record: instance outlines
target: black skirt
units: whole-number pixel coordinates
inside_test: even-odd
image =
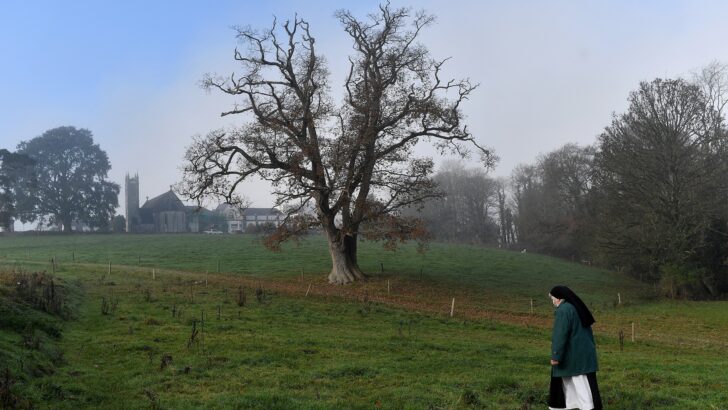
[[[561,409],[565,408],[566,403],[563,386],[563,381],[561,377],[551,377],[549,398],[547,403],[549,407]],[[586,374],[590,389],[592,394],[592,398],[594,406],[594,410],[602,410],[602,402],[595,372]]]

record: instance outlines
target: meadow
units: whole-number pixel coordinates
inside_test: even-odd
[[[661,408],[726,409],[728,381],[725,337],[728,333],[727,303],[661,300],[651,288],[622,275],[548,257],[461,245],[433,244],[425,254],[418,253],[415,245],[404,245],[395,252],[384,252],[378,244],[362,243],[360,257],[364,269],[372,274],[369,280],[349,286],[331,286],[324,281],[329,264],[324,241],[316,236],[272,254],[253,236],[158,235],[76,235],[0,237],[0,373],[0,399],[5,391],[18,407],[33,405],[40,408],[306,408],[519,409],[544,407],[549,377],[548,354],[552,310],[545,296],[551,286],[562,282],[577,290],[595,311],[602,393],[607,408],[628,409]],[[36,302],[47,293],[49,278],[45,275],[34,299],[19,290],[19,279],[40,271],[53,275],[55,291],[64,301],[56,311]],[[636,340],[631,341],[631,324],[635,323]]]
[[[107,264],[147,268],[184,270],[190,272],[225,273],[250,277],[286,279],[303,275],[319,279],[330,270],[330,260],[324,239],[316,235],[300,241],[286,244],[281,252],[273,252],[263,247],[259,237],[248,235],[91,235],[51,236],[22,236],[0,240],[0,258],[21,264],[31,262],[49,263],[52,258],[59,264]],[[380,244],[362,241],[359,252],[359,258],[363,270],[376,279],[391,275],[397,279],[441,284],[474,291],[506,305],[500,307],[494,304],[489,308],[513,310],[518,306],[508,301],[518,297],[521,310],[530,308],[528,300],[532,298],[539,303],[548,302],[547,293],[554,284],[568,282],[576,286],[598,306],[612,305],[620,292],[623,302],[630,303],[650,298],[649,290],[632,278],[597,269],[589,269],[581,265],[530,253],[525,254],[475,246],[433,243],[425,253],[419,253],[415,243],[402,244],[395,252],[384,251]]]

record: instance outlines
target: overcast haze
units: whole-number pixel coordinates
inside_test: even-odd
[[[157,196],[179,180],[182,156],[193,135],[242,122],[240,118],[218,116],[235,101],[231,97],[203,91],[198,84],[205,72],[229,73],[235,67],[231,55],[236,43],[231,25],[269,26],[274,14],[283,19],[298,14],[309,21],[321,53],[325,55],[331,68],[334,97],[338,100],[350,45],[332,14],[337,8],[349,8],[360,14],[373,10],[378,2],[289,1],[264,3],[235,1],[157,2],[151,6],[141,1],[107,2],[41,2],[4,0],[0,20],[0,147],[14,150],[17,144],[58,126],[69,125],[90,129],[113,163],[110,179],[122,185],[126,172],[140,174],[140,198]],[[683,76],[713,60],[728,62],[728,6],[725,2],[671,1],[620,2],[442,1],[409,2],[393,1],[393,5],[420,7],[437,16],[437,23],[421,38],[436,58],[452,57],[445,70],[449,77],[468,77],[482,85],[465,107],[468,125],[481,144],[494,148],[501,160],[494,175],[509,175],[513,167],[569,142],[589,145],[610,121],[613,112],[624,111],[628,95],[643,79]],[[263,183],[249,183],[242,188],[255,206],[272,206],[272,199]]]

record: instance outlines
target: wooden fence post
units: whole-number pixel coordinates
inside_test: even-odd
[[[451,308],[450,317],[453,317],[454,313],[455,298],[453,298],[452,301]]]
[[[632,322],[632,336],[631,338],[632,342],[635,342],[635,324],[636,323]]]

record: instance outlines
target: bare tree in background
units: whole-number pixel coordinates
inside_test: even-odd
[[[575,144],[566,144],[561,147],[540,157],[535,165],[521,165],[513,171],[512,181],[517,214],[516,218],[519,246],[531,247],[535,250],[570,258],[583,257],[589,252],[590,248],[593,212],[590,206],[590,194],[593,184],[592,180],[594,147],[581,147]]]
[[[357,260],[357,242],[360,235],[394,246],[398,241],[415,238],[424,234],[421,224],[398,213],[402,208],[415,205],[437,193],[430,176],[433,170],[433,159],[415,157],[412,150],[421,140],[430,141],[441,151],[468,156],[467,146],[475,147],[486,166],[492,166],[496,158],[487,150],[478,146],[463,122],[461,105],[476,87],[467,80],[443,80],[442,71],[445,60],[432,60],[426,47],[417,41],[421,32],[433,22],[433,17],[421,12],[413,13],[408,9],[392,9],[388,3],[362,20],[347,11],[337,11],[336,16],[354,45],[345,82],[343,101],[338,105],[331,96],[325,59],[316,51],[316,42],[306,21],[297,17],[264,31],[238,27],[236,36],[248,48],[235,51],[234,58],[242,65],[242,72],[225,78],[209,75],[204,80],[204,87],[239,97],[235,108],[221,115],[243,114],[250,122],[235,131],[213,131],[203,138],[198,138],[187,150],[184,178],[178,189],[190,198],[199,200],[209,195],[223,196],[230,203],[241,203],[235,188],[248,177],[255,175],[274,184],[278,206],[289,205],[287,221],[266,242],[272,248],[313,226],[320,226],[326,234],[333,266],[329,278],[330,283],[345,284],[364,277]],[[292,216],[312,201],[316,212],[315,218]]]
[[[728,65],[716,61],[714,61],[693,74],[692,82],[698,86],[705,96],[709,105],[718,113],[724,117],[728,114],[725,109],[728,107]]]
[[[505,178],[501,177],[501,178],[496,179],[496,198],[498,209],[499,239],[499,245],[503,247],[507,247],[516,243],[517,238],[515,237],[513,211],[508,199],[508,193],[509,181]]]
[[[631,93],[629,110],[616,118],[600,137],[600,151],[596,158],[596,181],[601,192],[600,207],[600,246],[612,261],[639,273],[646,272],[650,279],[660,279],[674,297],[679,288],[697,290],[704,286],[709,293],[718,294],[716,284],[721,282],[724,274],[725,250],[710,251],[713,247],[724,248],[726,240],[725,201],[728,184],[725,177],[728,170],[728,140],[722,118],[700,86],[681,80],[657,80],[641,83],[639,89]],[[712,265],[711,258],[720,261]]]
[[[561,147],[543,156],[539,162],[543,184],[543,197],[541,202],[542,214],[542,230],[545,248],[557,255],[582,259],[590,251],[593,225],[593,214],[590,199],[593,183],[593,160],[596,148],[590,146],[582,147],[575,144],[566,144]]]
[[[485,243],[495,244],[498,240],[498,226],[494,219],[497,212],[497,182],[486,174],[485,170],[478,168],[467,168],[461,162],[447,161],[434,177],[438,189],[442,191],[443,197],[428,201],[423,208],[420,215],[426,223],[427,228],[436,239],[456,242]]]
[[[515,167],[512,172],[511,181],[515,214],[514,222],[518,243],[527,246],[538,241],[536,234],[540,218],[538,211],[541,199],[542,189],[541,174],[536,165],[530,165],[522,164]]]

